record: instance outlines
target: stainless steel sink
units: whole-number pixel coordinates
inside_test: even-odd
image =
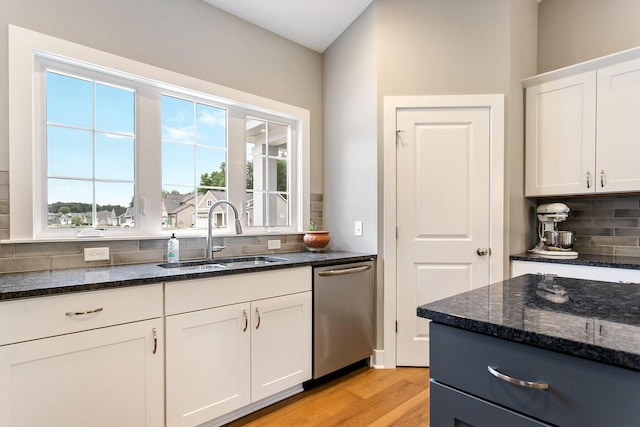
[[[284,262],[288,260],[284,258],[266,256],[253,256],[249,257],[232,258],[222,259],[218,259],[214,261],[226,267],[247,267],[258,266],[272,263],[277,262]]]
[[[173,263],[166,263],[157,265],[164,268],[174,269],[187,270],[208,270],[223,269],[227,268],[227,267],[215,261],[195,260],[197,261],[192,261]]]
[[[167,268],[179,268],[182,270],[209,270],[244,267],[253,267],[276,262],[284,262],[288,260],[285,258],[266,256],[250,256],[246,257],[231,258],[211,260],[210,261],[204,260],[186,261],[184,262],[159,264],[160,267]]]

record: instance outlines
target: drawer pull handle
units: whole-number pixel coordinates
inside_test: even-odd
[[[261,321],[261,317],[260,313],[259,308],[256,308],[257,318],[257,323],[255,327],[256,330],[259,329]]]
[[[66,315],[67,316],[69,317],[86,315],[96,313],[103,311],[103,308],[101,307],[95,309],[82,312],[67,312]]]
[[[247,311],[245,310],[243,310],[243,314],[245,322],[243,330],[243,332],[246,332],[248,327],[248,318]]]
[[[548,384],[544,383],[533,382],[520,380],[509,376],[502,373],[498,371],[494,368],[490,366],[487,366],[489,373],[490,373],[497,378],[506,382],[516,385],[528,388],[547,390],[550,386]]]

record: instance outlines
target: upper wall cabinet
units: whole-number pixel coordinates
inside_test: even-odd
[[[525,80],[526,104],[525,136],[526,140],[525,197],[640,191],[640,169],[637,161],[640,157],[640,59],[629,59],[630,54],[640,58],[640,51],[634,50],[581,64]]]

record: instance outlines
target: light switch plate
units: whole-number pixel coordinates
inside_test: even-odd
[[[363,222],[361,221],[355,221],[354,232],[356,237],[362,237],[363,235]]]

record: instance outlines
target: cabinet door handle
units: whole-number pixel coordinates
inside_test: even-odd
[[[70,317],[86,315],[96,313],[103,311],[103,309],[104,308],[100,307],[95,309],[79,312],[66,312],[66,316]]]
[[[586,176],[586,181],[587,189],[590,189],[590,173],[591,172],[587,171]]]
[[[521,380],[514,378],[500,372],[491,366],[487,366],[488,371],[494,376],[499,379],[512,384],[528,388],[539,389],[545,390],[549,389],[549,385],[545,383],[534,382]]]
[[[256,308],[257,318],[257,323],[255,329],[257,330],[260,326],[261,318],[259,308]]]
[[[243,314],[245,322],[243,330],[243,332],[246,332],[248,327],[248,318],[247,311],[245,310],[243,310]]]
[[[605,185],[605,171],[603,170],[601,170],[600,179],[601,187],[602,189]]]
[[[152,354],[156,354],[157,352],[157,350],[158,340],[156,327],[152,329],[153,339],[153,349]]]

